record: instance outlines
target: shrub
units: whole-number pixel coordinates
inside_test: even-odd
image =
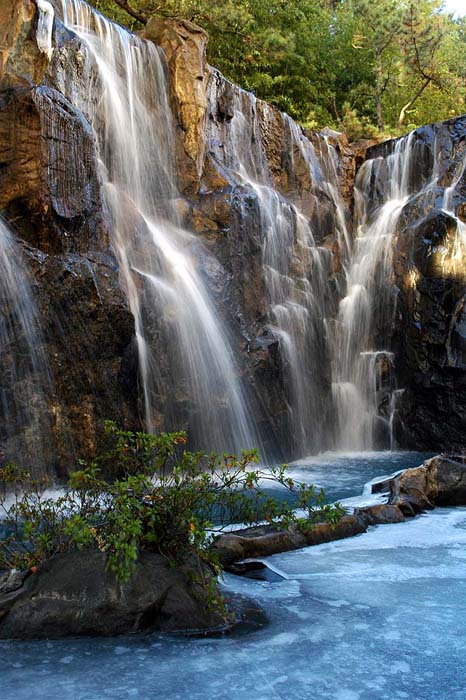
[[[193,453],[185,450],[186,436],[183,432],[157,435],[123,431],[109,421],[106,425],[107,449],[93,464],[83,466],[72,474],[66,487],[54,498],[47,490],[51,482],[45,477],[38,479],[10,464],[0,470],[0,481],[3,485],[0,502],[4,517],[1,522],[5,533],[0,542],[0,568],[28,568],[39,564],[57,553],[76,549],[97,548],[108,553],[107,565],[122,582],[131,576],[140,551],[146,549],[160,553],[176,565],[196,557],[216,566],[210,547],[213,532],[237,521],[249,525],[263,521],[307,528],[322,520],[336,522],[343,512],[340,505],[326,505],[323,491],[316,492],[313,486],[295,483],[287,474],[286,465],[267,471],[252,468],[260,461],[256,451],[243,451],[240,456]],[[259,486],[266,481],[275,481],[294,496],[293,502],[271,498]],[[116,475],[111,482],[100,477],[101,470]]]

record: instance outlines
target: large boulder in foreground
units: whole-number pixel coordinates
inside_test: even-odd
[[[105,570],[106,555],[98,551],[82,551],[58,555],[52,558],[31,575],[11,574],[0,575],[0,638],[11,639],[55,638],[80,635],[101,636],[134,633],[149,630],[188,632],[206,631],[225,627],[225,619],[219,612],[213,611],[204,588],[193,581],[194,566],[172,568],[162,556],[149,552],[142,552],[134,574],[127,583],[119,583],[113,574]],[[207,581],[213,577],[210,570],[203,566],[202,575]]]

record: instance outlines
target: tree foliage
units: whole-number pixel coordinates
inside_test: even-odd
[[[393,132],[463,113],[466,94],[466,18],[456,19],[442,12],[442,0],[328,0],[218,0],[108,0],[94,0],[96,8],[136,30],[151,16],[180,17],[191,20],[206,29],[210,37],[207,59],[229,78],[308,125],[343,127],[345,120],[359,118],[363,133],[372,134],[372,125]]]
[[[78,549],[98,549],[107,553],[108,568],[122,581],[130,577],[141,550],[155,551],[175,564],[197,559],[216,565],[210,545],[213,531],[217,532],[233,521],[250,525],[259,522],[279,523],[286,528],[293,523],[300,528],[309,528],[319,521],[336,522],[343,512],[340,506],[326,504],[324,493],[304,484],[294,482],[288,475],[285,466],[263,471],[252,468],[260,460],[256,451],[245,451],[238,457],[226,454],[220,457],[185,451],[186,437],[184,433],[161,434],[157,436],[120,430],[114,423],[108,422],[106,428],[108,447],[98,459],[73,473],[66,488],[57,494],[48,492],[50,484],[46,477],[38,479],[10,464],[0,469],[0,513],[0,569],[35,567],[56,554]],[[289,497],[285,499],[271,498],[260,486],[269,481],[277,483]],[[102,479],[102,472],[111,478]]]

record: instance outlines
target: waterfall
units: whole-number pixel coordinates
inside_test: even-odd
[[[379,413],[380,390],[390,388],[393,372],[393,354],[386,348],[377,349],[376,344],[387,340],[395,301],[394,290],[390,283],[392,272],[392,244],[402,210],[409,198],[409,189],[413,134],[397,141],[394,152],[385,159],[380,158],[366,161],[359,171],[355,187],[355,209],[356,233],[351,256],[346,272],[346,296],[340,301],[333,341],[333,392],[337,421],[337,448],[343,450],[361,450],[374,448],[377,428],[385,428]],[[375,208],[371,199],[373,182],[379,175],[382,168],[385,188],[381,200]],[[380,339],[377,329],[382,329]]]
[[[54,11],[53,7],[48,0],[36,0],[36,4],[39,11],[39,15],[36,35],[36,39],[39,50],[43,53],[50,59],[52,55],[52,38],[54,15]]]
[[[51,374],[44,346],[40,322],[28,273],[22,257],[22,252],[4,221],[0,217],[0,361],[2,381],[0,388],[0,464],[7,460],[15,461],[20,467],[41,473],[48,471],[51,465],[47,463],[47,450],[50,446],[50,431],[51,427],[47,401],[52,385]]]
[[[89,119],[94,129],[101,161],[106,203],[111,221],[112,243],[119,260],[121,277],[135,320],[145,417],[147,430],[180,428],[187,416],[190,434],[196,446],[217,451],[235,451],[260,445],[248,410],[227,327],[216,314],[202,271],[210,262],[209,255],[198,239],[180,227],[176,207],[179,194],[174,183],[174,127],[169,103],[165,61],[162,52],[153,44],[142,40],[102,16],[80,0],[60,0],[62,21],[81,39],[88,79],[87,94],[79,96],[70,84],[67,96]],[[167,349],[161,360],[157,348]],[[184,406],[184,415],[180,415],[180,406]]]
[[[422,216],[434,209],[454,222],[454,229],[441,244],[431,245],[428,255],[441,270],[442,276],[464,277],[464,262],[466,250],[466,226],[455,213],[455,193],[466,169],[466,155],[462,157],[454,173],[447,176],[452,184],[441,189],[441,152],[434,138],[432,153],[428,150],[416,131],[395,142],[392,152],[388,155],[367,160],[360,169],[355,183],[355,239],[346,272],[346,294],[340,303],[332,340],[333,360],[333,390],[337,422],[337,448],[343,450],[363,450],[382,445],[392,448],[394,444],[394,417],[404,389],[396,389],[394,356],[389,347],[396,311],[397,288],[394,284],[392,254],[404,208],[415,205]],[[421,274],[412,261],[408,276],[409,285],[414,292]]]
[[[272,120],[272,110],[267,104],[257,100],[254,95],[228,82],[214,70],[209,87],[209,117],[207,129],[207,150],[219,164],[233,172],[234,178],[254,193],[262,234],[262,267],[268,311],[269,332],[279,340],[287,392],[291,449],[296,456],[317,452],[329,445],[330,406],[328,400],[330,379],[328,373],[330,351],[327,344],[326,319],[332,312],[328,284],[332,263],[331,251],[316,242],[311,221],[295,204],[276,190],[270,170],[261,131],[260,118],[266,124]],[[319,194],[331,203],[334,221],[332,232],[337,239],[344,256],[350,241],[344,204],[338,190],[335,163],[336,155],[327,138],[318,134],[319,152],[303,134],[302,129],[285,114],[280,114],[282,129],[290,144],[290,158],[296,152],[302,160],[314,189],[312,196],[317,208],[315,219],[319,228]],[[228,119],[215,118],[224,91],[228,91]]]

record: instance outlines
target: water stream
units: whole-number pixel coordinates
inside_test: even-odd
[[[412,135],[398,141],[393,153],[384,159],[373,159],[365,162],[358,173],[355,189],[356,215],[356,232],[352,253],[346,272],[346,296],[341,300],[335,326],[333,355],[334,359],[333,388],[338,426],[337,448],[342,449],[372,449],[376,441],[377,424],[382,422],[379,409],[379,390],[384,388],[391,394],[393,389],[393,354],[384,345],[383,334],[377,338],[377,327],[385,331],[385,340],[388,342],[395,299],[395,292],[392,282],[392,245],[402,211],[409,198],[410,171],[412,154]],[[383,167],[386,188],[375,212],[371,194],[374,180],[378,176],[377,169]],[[385,425],[389,432],[389,446],[392,442],[390,415]],[[377,341],[383,344],[381,349],[376,348]],[[395,408],[389,405],[392,413]]]
[[[174,127],[169,103],[165,64],[162,52],[152,43],[143,41],[106,19],[80,0],[62,0],[60,11],[66,25],[81,38],[89,78],[88,91],[78,96],[69,85],[69,97],[89,118],[95,132],[102,164],[102,172],[114,246],[119,259],[121,276],[135,321],[146,428],[150,431],[162,428],[178,429],[187,418],[194,444],[207,449],[234,451],[260,445],[239,376],[227,326],[220,319],[199,269],[208,257],[199,240],[180,227],[176,206],[178,194],[174,181]],[[186,415],[179,415],[182,404]]]
[[[287,392],[289,415],[288,431],[295,455],[314,453],[329,446],[330,405],[328,388],[329,378],[329,351],[325,323],[332,310],[328,284],[332,263],[330,251],[317,243],[310,220],[295,203],[276,189],[267,159],[261,124],[272,120],[274,114],[269,106],[214,72],[209,85],[209,119],[206,133],[207,151],[224,167],[229,169],[254,195],[262,236],[262,263],[270,333],[279,339]],[[336,153],[324,136],[316,135],[320,146],[318,151],[304,135],[301,128],[285,114],[281,114],[282,127],[289,140],[289,156],[300,155],[315,190],[309,196],[315,197],[315,207],[319,208],[319,194],[331,203],[335,235],[344,254],[349,244],[348,216],[338,188],[335,164]],[[214,117],[227,91],[229,118],[219,120]],[[320,215],[318,210],[315,219],[318,227]]]
[[[47,472],[46,447],[50,438],[51,420],[48,403],[52,386],[52,379],[42,333],[42,325],[35,299],[31,277],[24,256],[13,234],[0,217],[0,359],[2,380],[0,386],[0,463],[6,460],[18,461],[23,468],[34,469],[43,472]]]

